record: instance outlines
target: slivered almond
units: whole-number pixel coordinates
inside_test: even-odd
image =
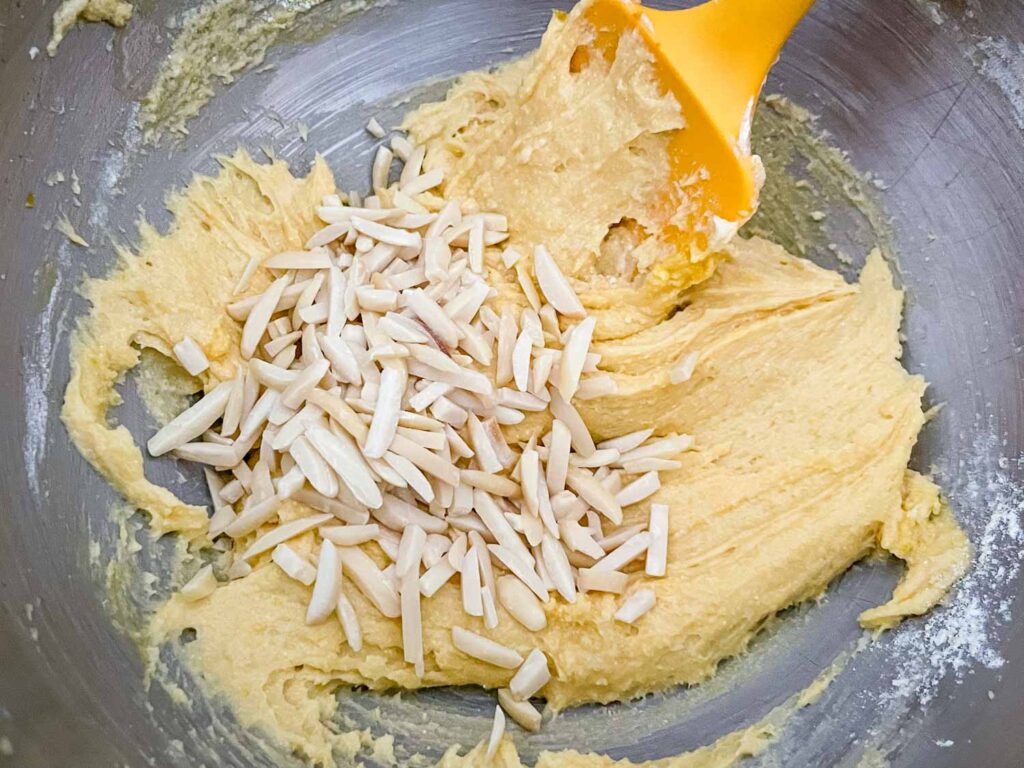
[[[397,454],[404,457],[425,472],[453,486],[458,484],[459,476],[459,470],[450,462],[431,452],[400,434],[396,434],[392,444],[392,450]]]
[[[540,713],[529,701],[517,701],[506,688],[502,688],[497,691],[499,703],[503,710],[525,730],[532,732],[540,729],[542,718]]]
[[[444,177],[443,171],[439,168],[435,168],[417,177],[401,187],[401,191],[409,196],[413,196],[432,189],[443,183]]]
[[[552,423],[550,434],[551,438],[546,466],[546,482],[548,489],[552,495],[564,490],[571,448],[571,434],[567,425],[557,417]]]
[[[487,543],[482,534],[475,531],[468,531],[468,539],[472,549],[477,550],[477,558],[481,576],[481,583],[485,589],[494,590],[495,586],[495,580],[493,566],[489,552],[487,549]]]
[[[360,451],[350,437],[342,434],[336,434],[321,426],[311,425],[307,431],[307,437],[313,446],[327,462],[358,500],[367,507],[378,508],[382,503],[382,496],[373,476]]]
[[[418,412],[422,411],[428,407],[439,398],[447,394],[453,389],[452,385],[441,382],[432,382],[409,399],[409,407],[413,410]]]
[[[300,436],[293,441],[290,447],[289,452],[313,487],[318,492],[327,497],[337,496],[339,489],[337,476],[321,453],[310,442],[305,436]]]
[[[429,534],[426,539],[422,555],[422,560],[425,567],[430,568],[446,556],[452,546],[452,542],[446,535],[433,534]]]
[[[233,296],[237,295],[243,292],[249,285],[260,264],[260,258],[252,254],[249,258],[232,291]]]
[[[500,561],[543,602],[548,602],[549,598],[548,590],[532,565],[513,550],[499,544],[488,545],[489,551]],[[533,560],[532,555],[529,560]]]
[[[681,461],[656,458],[648,458],[624,462],[620,465],[624,471],[630,474],[636,474],[645,473],[649,471],[670,471],[679,469],[683,466]]]
[[[435,565],[427,570],[419,579],[419,588],[422,595],[428,598],[432,597],[457,571],[448,558],[444,558]]]
[[[239,514],[224,530],[225,534],[233,539],[238,539],[249,534],[276,514],[278,514],[278,509],[281,505],[282,499],[276,495],[247,506]]]
[[[197,376],[209,368],[209,361],[201,346],[189,336],[185,336],[182,340],[173,346],[172,350],[175,357],[185,370],[192,376]]]
[[[618,393],[618,387],[614,378],[607,374],[585,376],[580,382],[575,394],[575,399],[583,401],[614,395]]]
[[[392,150],[384,146],[379,146],[375,154],[371,171],[371,180],[372,186],[375,192],[383,189],[388,186],[388,178],[394,157]],[[320,213],[321,218],[326,219],[323,213]]]
[[[532,565],[532,558],[519,536],[512,528],[493,499],[484,491],[477,489],[473,495],[474,500],[473,507],[485,527],[493,536],[496,541],[527,565]]]
[[[319,230],[305,242],[306,249],[312,249],[327,245],[344,236],[350,231],[350,224],[346,221],[331,224]]]
[[[415,674],[421,678],[424,673],[424,663],[420,601],[420,593],[417,569],[410,569],[400,580],[400,600],[403,652],[403,656],[405,661],[414,665]]]
[[[329,499],[310,489],[301,488],[291,496],[292,500],[304,504],[312,509],[332,515],[338,519],[353,526],[359,526],[367,524],[369,517],[369,512],[360,507],[358,501],[353,497],[343,502],[338,499]],[[344,488],[339,496],[345,496]]]
[[[403,298],[408,308],[423,322],[430,332],[448,347],[452,348],[457,345],[459,337],[458,329],[454,322],[434,300],[424,290],[417,288],[413,288],[403,292]]]
[[[460,321],[468,322],[473,319],[491,292],[491,288],[482,280],[475,280],[470,285],[444,304],[444,312],[454,321]]]
[[[598,539],[598,544],[607,552],[618,547],[646,528],[643,524],[634,524],[627,526],[619,527],[612,532]]]
[[[366,126],[366,130],[374,137],[379,139],[384,137],[386,133],[385,129],[383,128],[375,117],[371,117]]]
[[[585,311],[569,282],[547,249],[541,245],[537,245],[534,251],[534,271],[541,290],[547,300],[562,315],[572,318],[581,318],[585,317]]]
[[[559,522],[559,529],[562,540],[571,551],[577,551],[587,555],[597,560],[605,556],[605,550],[594,539],[589,530],[579,525],[577,521],[565,519]]]
[[[366,525],[322,526],[319,530],[321,536],[339,546],[354,546],[371,541],[377,538],[380,530],[378,524],[364,524]]]
[[[624,600],[615,614],[615,619],[622,622],[630,624],[634,623],[638,618],[654,607],[656,598],[654,591],[650,589],[638,589]]]
[[[352,216],[351,221],[352,225],[355,230],[377,241],[401,247],[420,247],[423,238],[418,232],[405,230],[390,226],[358,216]]]
[[[265,294],[255,294],[227,305],[226,310],[229,316],[240,322],[244,322],[263,296]],[[293,307],[298,297],[305,289],[310,281],[306,280],[291,284],[285,288],[278,304],[278,311]]]
[[[497,393],[497,403],[514,409],[536,412],[541,412],[547,409],[547,402],[532,394],[507,388],[500,388]]]
[[[320,548],[315,582],[305,618],[306,623],[312,625],[324,622],[336,610],[342,590],[342,566],[337,549],[332,541],[327,540],[323,542]]]
[[[645,474],[633,481],[616,494],[616,502],[623,507],[638,503],[655,493],[661,487],[658,473],[653,471]]]
[[[664,577],[666,572],[669,517],[669,509],[667,505],[661,504],[651,504],[648,528],[650,535],[650,539],[645,566],[645,571],[648,576],[655,577]]]
[[[672,384],[680,384],[689,381],[698,362],[700,356],[698,352],[689,352],[681,357],[672,367],[669,371],[669,378]]]
[[[585,424],[576,409],[569,403],[565,401],[557,391],[552,391],[550,407],[555,418],[563,422],[569,430],[573,447],[581,456],[586,457],[592,455],[596,449],[592,438]]]
[[[306,481],[305,476],[297,465],[290,467],[282,476],[274,480],[274,486],[276,494],[283,499],[289,499],[298,491],[302,488]]]
[[[244,491],[237,479],[226,485],[217,473],[208,468],[203,468],[214,511],[209,520],[209,534],[211,538],[215,538],[224,532],[225,528],[235,519],[235,513],[230,504],[239,499]]]
[[[536,311],[540,310],[542,306],[542,302],[532,278],[523,264],[516,264],[515,269],[518,282],[523,293],[531,307]]]
[[[289,332],[272,339],[263,345],[264,352],[269,357],[274,358],[290,346],[302,338],[302,331],[298,330]]]
[[[551,678],[547,657],[540,649],[533,649],[511,679],[508,686],[511,697],[519,701],[525,701],[531,698],[543,688]]]
[[[445,520],[434,516],[405,501],[391,494],[385,494],[380,508],[372,511],[373,516],[383,524],[393,530],[400,531],[409,525],[418,525],[428,533],[441,533],[445,531],[447,526]]]
[[[589,471],[571,466],[567,472],[567,484],[591,506],[606,517],[613,523],[617,525],[622,522],[622,510],[615,498]]]
[[[596,322],[595,318],[591,317],[585,319],[568,331],[559,365],[558,390],[564,400],[568,403],[577,391],[591,341]]]
[[[298,553],[287,544],[280,544],[274,550],[271,557],[274,563],[289,577],[308,586],[314,583],[317,572],[307,559]]]
[[[693,445],[693,439],[687,435],[672,435],[661,439],[651,441],[629,451],[622,453],[619,461],[623,464],[649,458],[669,458],[687,450]]]
[[[249,372],[262,384],[267,387],[279,390],[283,390],[295,380],[298,375],[297,371],[289,370],[259,359],[254,358],[249,361]]]
[[[482,470],[491,473],[497,473],[505,469],[482,423],[474,414],[470,414],[468,424],[469,436],[475,455],[476,460]]]
[[[591,568],[580,568],[577,575],[577,579],[580,590],[584,592],[594,591],[621,594],[628,584],[628,575],[615,570],[598,570]]]
[[[327,372],[330,365],[327,360],[318,360],[302,370],[281,394],[281,402],[289,408],[298,409],[305,401],[308,396]]]
[[[427,538],[427,534],[419,525],[409,525],[402,531],[396,562],[396,575],[401,581],[407,573],[413,572],[418,579],[419,575],[419,568]]]
[[[329,416],[350,435],[358,441],[364,441],[367,433],[367,428],[358,415],[347,403],[338,396],[315,388],[309,395],[309,402],[319,408]]]
[[[362,648],[362,635],[358,617],[349,599],[342,593],[339,598],[336,609],[337,615],[347,642],[351,650],[358,653]]]
[[[521,423],[525,420],[525,414],[520,411],[498,405],[495,409],[495,418],[500,425],[515,425]]]
[[[555,589],[568,602],[573,604],[576,600],[576,588],[571,566],[560,543],[550,535],[545,533],[541,542],[541,551],[547,572]]]
[[[398,560],[398,552],[400,545],[400,535],[394,531],[382,527],[378,532],[377,543],[380,548],[393,563]],[[394,569],[389,566],[382,572],[388,580],[390,584],[395,585],[392,577],[394,573]]]
[[[285,251],[270,257],[263,262],[262,266],[269,269],[286,270],[328,269],[332,266],[331,253],[325,248],[321,247],[302,251]]]
[[[428,504],[434,500],[435,495],[429,480],[413,463],[403,456],[387,451],[383,458],[386,463],[401,476],[401,477],[423,502]]]
[[[518,622],[531,631],[536,632],[545,628],[547,624],[546,615],[542,604],[533,591],[515,576],[507,575],[497,579],[496,586],[498,600],[508,613]]]
[[[363,449],[364,455],[369,458],[380,458],[390,446],[396,433],[401,404],[407,381],[407,374],[405,365],[399,361],[385,361],[381,376],[380,390],[373,416]]]
[[[496,384],[501,387],[512,381],[514,373],[513,368],[513,351],[517,341],[517,327],[515,317],[511,310],[506,308],[500,317],[497,342],[496,363]]]
[[[453,374],[458,375],[463,372],[463,368],[450,357],[444,353],[438,350],[428,346],[420,344],[411,344],[407,346],[415,359],[440,371],[446,371]]]
[[[339,547],[338,552],[346,577],[352,581],[381,614],[388,618],[398,618],[401,612],[398,596],[383,576],[380,570],[369,556],[358,547]]]
[[[517,651],[478,634],[457,626],[452,626],[452,633],[453,645],[464,654],[489,664],[507,669],[515,669],[523,663],[523,658]]]
[[[459,473],[461,482],[467,486],[475,488],[479,488],[497,496],[512,498],[520,496],[521,488],[513,481],[500,475],[482,471],[466,469],[461,469]]]
[[[484,224],[482,220],[476,220],[470,226],[468,234],[468,258],[471,271],[479,274],[483,271],[484,259]]]
[[[181,459],[210,465],[216,467],[230,468],[241,460],[241,454],[235,446],[204,442],[192,442],[181,445],[174,449],[175,455]]]
[[[243,359],[248,359],[252,357],[260,340],[264,333],[272,315],[276,309],[284,291],[291,282],[291,274],[286,274],[273,282],[257,301],[248,314],[244,324],[240,344],[240,349]]]
[[[326,514],[321,514],[297,519],[280,525],[257,538],[238,558],[248,560],[274,548],[278,545],[318,527],[334,517]]]
[[[517,339],[512,351],[512,364],[513,378],[518,389],[525,392],[529,382],[530,365],[533,343],[529,333],[524,329]]]
[[[620,457],[620,452],[614,449],[598,449],[588,457],[570,456],[570,462],[572,466],[581,468],[594,469],[603,468],[607,471],[608,466],[617,462]]]
[[[473,548],[463,557],[460,569],[460,581],[463,611],[471,616],[483,616],[483,609],[478,554],[477,550]]]
[[[485,755],[485,761],[489,762],[493,760],[505,732],[505,715],[500,705],[495,707],[494,717]]]
[[[645,531],[636,534],[620,546],[595,563],[593,567],[597,571],[608,570],[619,570],[646,551],[650,541],[650,534]]]
[[[181,598],[188,602],[195,602],[206,598],[216,590],[218,583],[211,565],[205,565],[196,572],[182,587],[179,591]]]
[[[528,513],[534,516],[539,516],[539,504],[538,493],[539,489],[540,467],[539,458],[535,449],[527,448],[521,453],[519,466],[520,480],[524,504]]]
[[[208,429],[223,415],[232,391],[233,384],[230,380],[218,385],[188,409],[173,419],[148,440],[147,447],[151,456],[160,456],[188,442],[201,435]]]

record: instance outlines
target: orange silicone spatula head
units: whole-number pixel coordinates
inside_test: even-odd
[[[686,126],[675,133],[670,146],[672,204],[685,215],[673,224],[675,240],[687,251],[702,251],[714,246],[720,234],[732,232],[755,212],[759,185],[749,142],[752,114],[766,76],[790,32],[814,0],[711,0],[689,9],[667,11],[650,9],[629,0],[591,0],[585,14],[597,31],[597,44],[607,48],[626,30],[636,30],[654,56],[656,69],[664,87],[677,97]]]

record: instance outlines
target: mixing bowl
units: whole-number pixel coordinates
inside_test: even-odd
[[[862,646],[856,614],[883,601],[900,573],[895,562],[865,561],[839,579],[819,603],[791,610],[758,638],[748,656],[726,663],[712,683],[614,707],[587,707],[562,714],[538,735],[515,737],[528,761],[542,749],[574,746],[634,760],[677,754],[761,718],[830,669],[834,678],[815,703],[792,716],[773,745],[751,765],[1015,766],[1024,764],[1024,624],[1019,604],[1024,496],[1024,361],[1024,86],[1024,6],[1017,0],[819,0],[787,47],[767,86],[818,116],[816,123],[779,101],[762,108],[760,135],[777,171],[812,180],[767,198],[772,215],[754,226],[850,276],[876,241],[897,257],[899,279],[907,290],[905,364],[930,380],[929,405],[941,406],[916,447],[914,467],[934,473],[975,545],[974,568],[940,608]],[[58,418],[68,372],[68,331],[85,307],[75,286],[115,263],[114,244],[131,243],[140,215],[166,228],[162,197],[197,171],[214,171],[212,155],[242,146],[272,150],[302,170],[319,150],[345,186],[363,187],[372,142],[362,128],[372,114],[392,125],[410,103],[441,95],[454,74],[509,59],[534,47],[551,11],[551,0],[409,0],[359,7],[334,3],[219,0],[283,26],[264,64],[239,73],[180,134],[149,145],[136,127],[139,107],[192,2],[141,0],[126,31],[91,24],[71,32],[55,58],[29,53],[44,46],[55,1],[39,6],[10,1],[0,9],[0,234],[0,392],[0,766],[224,766],[301,765],[301,760],[236,727],[226,703],[208,698],[170,653],[163,655],[160,680],[147,687],[136,643],[144,605],[168,588],[160,564],[175,542],[150,542],[141,519],[117,512],[117,497],[74,450]],[[395,733],[400,764],[414,751],[433,758],[453,740],[470,746],[486,734],[491,696],[459,689],[393,697],[357,692],[343,695],[344,727],[370,723]],[[167,462],[149,468],[151,477],[202,504],[198,477]],[[140,436],[154,427],[128,381],[116,418]],[[848,175],[838,154],[794,149],[802,133],[827,132],[863,176]],[[91,246],[72,245],[54,224],[64,216]],[[806,222],[808,202],[829,213],[818,229]],[[292,27],[282,22],[282,8],[302,12]],[[237,45],[259,54],[258,36]]]

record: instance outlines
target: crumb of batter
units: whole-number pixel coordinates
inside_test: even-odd
[[[54,56],[65,35],[81,20],[87,22],[106,22],[115,27],[124,27],[130,19],[134,10],[132,4],[124,0],[64,0],[53,15],[52,24],[52,35],[46,49],[49,56]]]

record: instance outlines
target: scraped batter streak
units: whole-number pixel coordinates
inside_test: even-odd
[[[173,598],[155,615],[153,642],[174,641],[184,628],[195,628],[197,639],[182,650],[199,674],[233,703],[239,719],[324,764],[343,739],[324,726],[337,705],[331,692],[340,684],[362,684],[376,689],[454,684],[505,685],[511,673],[462,656],[450,643],[450,627],[457,622],[525,652],[538,646],[550,657],[554,677],[544,692],[555,709],[589,701],[612,702],[711,676],[722,659],[743,652],[766,619],[787,606],[818,596],[835,576],[871,552],[887,551],[906,561],[907,570],[890,603],[862,614],[865,627],[885,627],[930,608],[967,566],[968,544],[930,481],[906,469],[923,417],[920,401],[926,383],[899,366],[902,296],[880,256],[872,254],[857,285],[760,239],[738,240],[714,262],[693,265],[687,291],[651,302],[641,257],[625,276],[602,267],[602,243],[620,211],[643,227],[649,200],[665,166],[663,132],[673,125],[650,87],[642,51],[619,49],[626,82],[593,98],[627,99],[628,107],[602,113],[585,136],[565,137],[562,113],[546,115],[539,100],[526,123],[514,115],[533,82],[575,99],[570,73],[550,64],[568,49],[557,20],[536,56],[493,75],[471,74],[443,104],[425,107],[408,120],[416,137],[429,139],[455,190],[508,211],[519,243],[545,239],[572,273],[587,281],[586,302],[601,312],[605,340],[595,346],[620,389],[617,396],[578,404],[593,433],[603,438],[651,426],[693,434],[698,450],[682,455],[683,469],[663,475],[657,499],[671,508],[669,567],[666,578],[646,583],[658,593],[655,608],[632,627],[613,621],[615,597],[590,593],[573,605],[549,602],[547,630],[529,633],[503,613],[493,633],[463,613],[454,581],[422,605],[427,672],[421,681],[402,660],[400,624],[381,617],[355,588],[347,590],[363,622],[364,651],[351,653],[336,622],[310,627],[303,623],[308,591],[265,561],[249,577],[223,585],[208,599],[190,605]],[[261,166],[240,152],[213,178],[200,177],[168,203],[177,223],[166,236],[144,226],[139,249],[116,272],[85,287],[94,308],[77,331],[63,417],[78,448],[132,504],[151,513],[153,529],[203,540],[205,513],[144,479],[141,453],[125,428],[109,426],[106,411],[118,402],[115,386],[148,346],[165,354],[186,333],[200,342],[212,363],[204,388],[233,375],[239,328],[222,310],[248,257],[299,247],[318,227],[311,214],[322,195],[336,190],[329,170],[319,158],[306,178],[294,178],[281,162]],[[545,187],[546,176],[524,163],[510,162],[498,175],[496,140],[521,149],[527,132],[539,152],[565,153],[567,181]],[[701,353],[692,380],[672,386],[667,373],[679,355]],[[490,278],[505,300],[522,300],[493,253]],[[569,753],[545,757],[546,764],[602,765],[606,758]],[[656,236],[631,231],[642,254],[658,250]],[[285,519],[305,511],[290,501],[281,512]],[[505,746],[504,764],[519,765],[513,749]],[[262,291],[268,279],[261,273],[248,290]]]

